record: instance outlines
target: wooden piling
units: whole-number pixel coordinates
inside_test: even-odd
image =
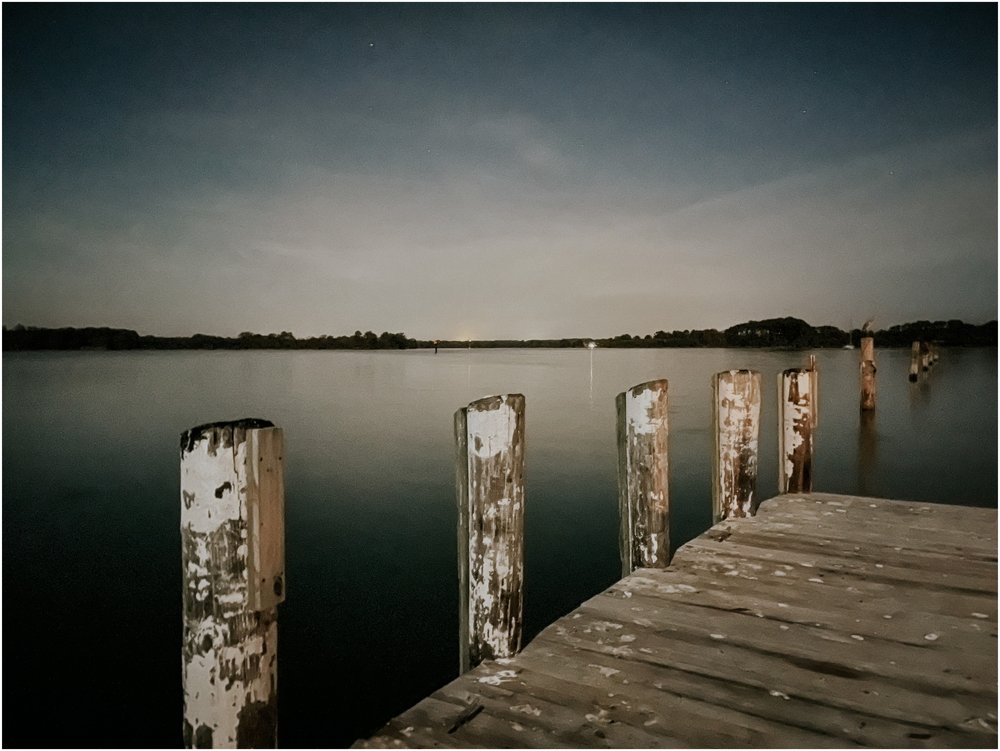
[[[619,548],[623,576],[640,567],[667,567],[670,559],[669,512],[668,413],[668,380],[661,379],[637,385],[616,396],[618,457],[619,530]]]
[[[758,500],[756,495],[757,483],[759,426],[761,404],[760,373],[749,370],[732,370],[718,373],[713,378],[713,429],[714,441],[713,464],[713,524],[725,519],[750,516],[755,513]]]
[[[778,487],[780,493],[811,492],[813,480],[812,469],[814,446],[812,427],[812,398],[808,371],[794,367],[778,374],[778,442],[779,446],[778,469]]]
[[[911,347],[911,357],[908,380],[912,382],[917,381],[920,368],[920,361],[921,341],[913,341]]]
[[[930,343],[923,341],[920,342],[920,347],[921,369],[925,372],[929,370],[930,364]]]
[[[456,464],[456,491],[458,507],[458,555],[460,594],[460,671],[465,672],[486,659],[511,657],[520,650],[523,630],[523,549],[525,398],[518,393],[480,399],[455,412]]]
[[[874,359],[874,339],[870,335],[861,338],[861,351],[860,374],[861,390],[860,406],[862,410],[871,410],[875,409],[876,400],[875,396],[875,377],[876,369]]]
[[[246,419],[194,427],[182,434],[180,449],[181,481],[181,528],[183,583],[183,614],[182,676],[184,691],[183,742],[187,748],[275,748],[277,737],[277,605],[285,599],[284,540],[283,433],[266,420]]]

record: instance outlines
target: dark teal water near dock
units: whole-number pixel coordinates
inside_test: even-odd
[[[285,430],[288,600],[280,609],[279,740],[283,746],[339,746],[367,733],[456,675],[458,662],[452,414],[459,407],[486,394],[518,391],[526,395],[526,628],[528,637],[618,578],[614,395],[637,382],[664,377],[670,380],[671,507],[675,546],[706,529],[710,521],[711,374],[743,366],[761,371],[764,383],[759,494],[764,499],[776,493],[776,372],[806,363],[808,353],[782,350],[456,350],[400,352],[245,352],[7,353],[3,359],[3,655],[5,746],[177,746],[181,742],[179,493],[178,440],[182,430],[203,422],[252,416],[268,418]],[[997,351],[943,350],[940,362],[915,385],[907,381],[909,351],[877,350],[878,407],[872,420],[862,421],[858,407],[858,350],[817,350],[821,386],[815,488],[824,491],[995,507],[997,496]]]

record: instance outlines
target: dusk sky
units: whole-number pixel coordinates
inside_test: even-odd
[[[913,320],[960,318],[979,324],[997,316],[997,5],[970,5],[81,5],[3,5],[3,323],[42,326],[114,326],[163,335],[291,331],[300,336],[388,330],[419,338],[550,338],[729,326],[748,319],[790,315],[847,329],[873,317],[878,328]]]

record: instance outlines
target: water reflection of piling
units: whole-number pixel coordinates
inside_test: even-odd
[[[858,492],[862,495],[869,495],[874,491],[873,484],[877,455],[876,411],[861,411],[858,438]]]
[[[591,406],[593,405],[593,352],[596,346],[597,345],[593,342],[588,343],[589,357],[589,398]]]
[[[913,341],[911,347],[911,358],[908,378],[910,382],[915,382],[918,380],[918,376],[920,369],[920,365],[921,341]]]

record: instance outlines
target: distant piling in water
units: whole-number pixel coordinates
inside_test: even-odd
[[[456,449],[456,493],[458,509],[458,548],[460,628],[460,669],[463,673],[487,659],[511,657],[521,649],[523,622],[525,397],[518,393],[480,399],[457,411],[454,417]]]
[[[908,379],[912,382],[917,382],[920,369],[921,349],[921,341],[913,341],[911,347],[911,358]]]
[[[668,380],[659,379],[634,386],[616,397],[618,465],[619,549],[623,576],[640,567],[666,567],[670,562],[668,423]]]
[[[813,484],[813,462],[814,444],[812,426],[812,407],[811,378],[808,371],[800,368],[791,368],[778,375],[778,468],[779,476],[778,488],[780,493],[812,492]]]
[[[751,516],[755,511],[757,496],[758,444],[761,403],[760,373],[749,370],[731,370],[718,373],[713,377],[713,489],[712,494],[713,524],[728,518]]]
[[[876,369],[874,358],[874,337],[865,335],[861,340],[860,375],[860,410],[874,410],[876,406],[876,383],[875,379]]]
[[[277,741],[277,605],[285,599],[284,542],[283,433],[266,420],[247,419],[195,427],[181,435],[181,526],[183,589],[182,677],[184,693],[183,743],[187,748],[274,748]]]

